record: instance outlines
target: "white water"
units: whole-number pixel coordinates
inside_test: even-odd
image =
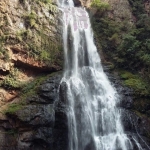
[[[72,0],[70,0],[67,2],[64,0],[60,0],[59,5],[64,13],[63,18],[63,37],[64,43],[65,65],[65,69],[63,78],[61,82],[65,82],[67,86],[66,96],[68,108],[68,126],[69,130],[68,137],[69,141],[69,146],[68,150],[133,150],[133,146],[131,142],[127,136],[124,132],[123,127],[121,121],[121,113],[116,106],[119,101],[119,97],[116,91],[111,84],[103,71],[98,53],[95,45],[93,40],[93,36],[90,23],[87,12],[81,8],[75,8]],[[142,150],[140,144],[133,138],[139,150]]]

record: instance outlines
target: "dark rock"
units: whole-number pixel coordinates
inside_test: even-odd
[[[47,101],[47,99],[42,98],[38,95],[34,95],[34,96],[27,98],[26,101],[27,104],[48,104],[51,102]]]
[[[133,91],[132,89],[127,87],[122,84],[121,80],[118,75],[110,73],[109,67],[108,69],[106,65],[104,68],[104,70],[108,77],[111,82],[111,83],[115,88],[118,93],[120,98],[120,103],[119,101],[118,107],[120,107],[128,109],[132,109],[133,107],[133,99],[132,94],[133,96]]]
[[[42,84],[39,89],[36,95],[34,96],[28,97],[26,101],[26,106],[23,106],[21,110],[18,110],[15,114],[7,113],[7,118],[4,120],[0,120],[0,149],[11,150],[54,150],[53,147],[53,142],[54,138],[53,134],[54,130],[55,117],[54,102],[56,102],[59,96],[57,91],[59,86],[59,83],[61,79],[61,74],[59,73],[53,75]],[[60,130],[65,128],[60,126]],[[61,136],[60,133],[59,136]]]
[[[10,124],[8,120],[0,120],[0,127],[1,127],[7,130],[12,129],[12,125]]]
[[[134,105],[133,109],[141,113],[146,115],[148,118],[149,116],[150,104],[149,97],[137,97],[135,96],[133,100],[133,105]]]
[[[119,106],[124,108],[129,109],[133,108],[133,98],[132,100],[131,96],[128,96],[122,95],[121,101]]]
[[[48,143],[52,143],[53,141],[53,132],[52,128],[48,127],[41,127],[36,130],[38,131],[35,131],[35,133],[34,138],[38,139],[42,139]]]
[[[58,89],[61,78],[61,75],[59,74],[57,75],[52,77],[47,80],[46,81],[43,85],[41,85],[38,92],[40,97],[45,100],[49,103],[52,103],[57,99]]]
[[[48,101],[50,102],[48,103],[53,103],[55,101],[56,97],[56,92],[58,91],[55,91],[51,92],[46,92],[40,93],[40,96]]]
[[[44,84],[39,88],[41,88],[41,92],[49,92],[54,90],[55,89],[55,85],[53,81],[52,83],[48,83]]]
[[[142,148],[146,147],[147,149],[144,150],[146,150],[148,149],[147,144],[149,147],[150,145],[150,141],[149,137],[150,129],[149,123],[150,125],[150,121],[147,117],[141,116],[139,116],[132,112],[133,111],[122,110],[122,122],[124,126],[124,129],[125,133],[129,134],[129,133],[133,136],[131,137],[135,137],[135,139],[139,139],[137,141],[144,147]]]
[[[65,109],[64,110],[58,109],[57,109],[55,113],[55,117],[56,121],[55,119],[54,134],[54,145],[53,145],[55,150],[69,150],[68,147],[68,140],[69,142],[68,135],[68,129],[67,112],[64,111]]]
[[[14,134],[11,134],[11,133],[4,130],[5,129],[0,129],[0,150],[16,150],[17,148],[17,143],[15,137],[14,139]]]
[[[18,144],[18,148],[19,150],[21,149],[25,149],[25,150],[27,149],[32,150],[36,149],[37,150],[52,150],[52,145],[53,141],[52,136],[53,138],[52,128],[48,127],[39,127],[39,128],[32,130],[25,131],[20,133],[19,135],[18,142],[19,140]]]
[[[128,133],[129,132],[137,133],[136,132],[134,121],[137,119],[139,118],[130,111],[124,110],[126,109],[121,109],[121,115],[122,115],[121,119],[124,127],[124,131]],[[134,120],[133,119],[134,117]]]
[[[67,97],[66,93],[67,89],[67,86],[65,82],[63,82],[60,84],[59,93],[59,99],[61,99],[61,101],[59,102],[66,104],[67,104]]]
[[[133,149],[139,149],[137,146],[136,142],[135,144],[135,139],[141,145],[143,150],[147,150],[150,149],[150,119],[145,115],[141,113],[145,113],[148,114],[148,112],[150,109],[149,100],[142,99],[139,97],[136,98],[133,92],[133,90],[123,85],[121,80],[117,74],[110,72],[109,68],[105,67],[104,71],[105,71],[112,84],[116,89],[120,96],[120,102],[118,105],[118,106],[120,109],[121,115],[121,119],[124,129],[125,132],[128,136],[132,142],[133,146]],[[137,111],[133,112],[133,109]]]
[[[81,1],[79,0],[72,0],[74,1],[74,5],[77,7],[81,6]]]
[[[54,108],[53,108],[54,106],[50,104],[46,105],[42,105],[36,104],[38,105],[30,105],[26,106],[21,110],[17,111],[16,116],[17,114],[17,118],[23,122],[29,123],[31,125],[46,125],[53,126],[54,120]]]
[[[67,89],[67,86],[65,82],[62,82],[59,89],[59,98],[55,105],[55,118],[54,135],[54,149],[57,150],[69,150],[68,147],[68,121],[67,116],[68,112],[67,101],[66,93]]]

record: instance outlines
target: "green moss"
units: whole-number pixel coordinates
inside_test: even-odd
[[[45,3],[45,4],[50,3],[51,3],[51,0],[37,0],[37,1]]]
[[[50,77],[55,75],[57,73],[51,73],[53,74],[46,75],[42,75],[37,77],[32,81],[30,83],[26,83],[22,89],[20,95],[20,97],[22,101],[26,100],[26,98],[36,95],[38,90],[39,86]]]
[[[24,18],[25,16],[25,24],[27,28],[30,27],[36,27],[37,20],[37,16],[36,12],[32,10],[31,13],[27,14],[25,14]]]
[[[27,37],[31,36],[29,35],[31,34],[29,28],[28,30],[24,29],[20,29],[22,30],[18,30],[16,33],[16,38],[19,39],[20,42],[23,42],[27,40]]]
[[[21,103],[11,103],[13,104],[9,104],[8,107],[4,112],[6,114],[14,114],[19,110],[23,108],[23,104]]]
[[[135,78],[133,77],[136,76],[131,73],[126,71],[122,71],[120,75],[122,79],[126,79]]]
[[[8,62],[10,58],[9,57],[8,51],[4,48],[5,41],[5,39],[6,41],[5,36],[1,36],[0,39],[0,56],[4,61]]]
[[[150,34],[148,34],[150,31],[150,19],[146,13],[144,9],[144,4],[142,0],[129,0],[130,3],[137,20],[134,24],[130,24],[129,18],[123,18],[119,23],[116,19],[115,21],[115,16],[111,18],[105,14],[101,15],[101,13],[97,12],[95,16],[92,19],[93,29],[94,29],[97,40],[101,45],[102,49],[104,53],[107,58],[105,59],[114,63],[116,69],[117,68],[126,69],[139,72],[142,70],[145,77],[148,77],[150,73],[150,43]],[[101,3],[97,0],[92,2],[95,7]]]
[[[63,52],[62,47],[63,46],[59,45],[60,44],[53,41],[51,41],[51,38],[45,35],[44,36],[40,36],[41,41],[38,44],[38,40],[36,43],[36,41],[28,44],[29,48],[29,56],[34,58],[34,59],[42,62],[46,64],[53,64],[60,60],[62,58],[60,57],[59,57],[62,53]]]
[[[3,79],[0,83],[0,85],[7,89],[16,89],[21,88],[23,84],[18,80],[19,70],[17,68],[13,68],[9,71],[11,72],[6,76],[5,75],[4,81]]]
[[[37,15],[37,12],[38,8],[43,8],[48,11],[50,15],[54,14],[56,11],[57,7],[51,3],[51,0],[35,0],[35,2],[31,0],[31,12],[27,12],[21,15],[23,15],[24,16],[19,16],[24,20],[22,20],[25,26],[25,28],[17,30],[16,33],[10,33],[9,30],[3,31],[2,29],[6,29],[4,28],[8,26],[5,24],[0,25],[2,31],[3,36],[0,37],[0,55],[1,59],[5,60],[6,62],[11,61],[8,51],[8,50],[4,48],[9,46],[7,45],[15,46],[13,45],[17,45],[25,52],[19,51],[18,53],[22,55],[26,56],[26,59],[31,58],[33,61],[33,59],[37,62],[44,64],[47,66],[55,66],[60,68],[63,64],[62,59],[62,42],[60,41],[61,37],[54,37],[53,32],[50,27],[54,27],[54,23],[53,25],[49,24],[49,22],[54,19],[47,19],[47,22],[45,22],[46,18],[39,18],[41,17]],[[5,79],[5,81],[1,82],[0,85],[4,85],[7,89],[13,88],[18,88],[21,86],[19,82],[11,75],[8,75]],[[23,3],[27,0],[19,0],[20,3]],[[6,22],[7,18],[3,18],[5,22]],[[45,14],[41,9],[43,15]]]
[[[17,103],[13,103],[8,105],[8,108],[2,113],[7,114],[14,114],[19,110],[26,106],[26,99],[29,97],[31,97],[37,94],[38,89],[41,84],[49,78],[55,75],[57,73],[53,73],[48,75],[43,75],[39,76],[29,83],[29,82],[23,85],[23,88],[21,89],[20,96],[20,101]]]
[[[48,35],[45,32],[46,30],[43,26],[41,30],[40,27],[37,32],[35,29],[31,30],[32,29],[23,30],[19,30],[16,34],[16,38],[23,43],[21,44],[25,46],[24,47],[25,50],[26,48],[28,57],[31,57],[36,60],[46,64],[48,65],[51,64],[51,65],[55,63],[55,65],[57,64],[60,66],[62,66],[62,62],[60,63],[56,63],[61,61],[59,60],[63,58],[61,57],[63,50],[59,37],[56,38],[58,38],[57,41],[53,39]]]
[[[16,88],[14,89],[19,88],[21,87],[21,83],[16,79],[14,78],[10,75],[9,75],[3,80],[2,85],[2,86],[6,88],[7,89],[13,89]]]
[[[146,96],[150,96],[150,89],[148,84],[147,81],[146,81],[138,75],[133,74],[130,72],[125,71],[121,71],[120,74],[120,76],[123,80],[124,85],[125,85],[133,89],[135,94],[137,95]]]
[[[105,11],[109,9],[110,7],[108,3],[106,2],[101,2],[101,0],[93,0],[91,4],[91,8],[92,7],[96,8],[101,11]]]

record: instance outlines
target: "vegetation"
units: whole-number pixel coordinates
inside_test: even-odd
[[[51,3],[51,0],[37,0],[42,2],[45,3]]]
[[[134,89],[134,91],[136,95],[145,96],[150,96],[150,89],[149,85],[146,80],[142,79],[139,75],[136,74],[136,75],[126,71],[120,71],[120,75],[123,80],[125,85],[133,89]]]
[[[35,0],[38,2],[42,2],[46,4],[49,3],[51,3],[51,0]],[[19,0],[20,3],[23,4],[25,3],[25,0]]]
[[[0,81],[0,85],[4,87],[6,89],[17,89],[21,87],[22,85],[22,83],[18,80],[19,70],[17,68],[13,68],[11,69],[9,74],[5,76],[4,80],[2,80]]]
[[[109,4],[107,2],[103,2],[100,0],[93,0],[91,4],[91,8],[92,7],[96,8],[102,12],[103,12],[109,9]]]
[[[22,89],[21,90],[21,96],[20,96],[23,101],[30,96],[34,96],[36,94],[37,90],[41,83],[49,77],[49,75],[45,76],[45,75],[41,76],[40,76],[36,78],[31,82],[30,83],[26,83]]]
[[[20,30],[17,34],[17,38],[23,44],[25,49],[27,49],[28,55],[28,56],[33,58],[46,64],[51,64],[55,63],[59,65],[63,64],[62,63],[59,59],[62,52],[62,47],[59,36],[58,38],[57,36],[57,41],[50,36],[51,32],[50,30],[49,32],[50,27],[54,25],[54,22],[49,18],[47,19],[51,20],[45,24],[44,22],[42,26],[41,23],[40,19],[37,14],[33,9],[30,13],[24,15],[26,30]],[[42,2],[42,7],[47,7],[47,10],[48,8],[50,14],[55,14],[57,11],[56,6],[52,5],[50,0],[39,0],[36,2]],[[45,19],[47,18],[42,18]]]
[[[147,84],[145,83],[150,81],[150,26],[150,19],[144,8],[144,4],[142,0],[129,0],[130,6],[131,4],[132,11],[135,17],[136,18],[134,24],[136,25],[130,25],[128,18],[124,18],[123,20],[119,22],[112,18],[110,18],[105,14],[101,14],[97,13],[92,19],[92,22],[96,37],[97,37],[98,41],[101,45],[103,51],[107,61],[111,61],[111,63],[113,62],[114,69],[120,69],[129,70],[129,72],[131,72],[135,74],[140,74],[141,77],[138,76],[140,75],[128,76],[128,78],[122,78],[125,80],[124,84],[134,89],[135,93],[142,95],[148,95],[149,89]],[[92,6],[96,5],[98,6],[100,2],[94,1]],[[146,77],[146,82],[145,80]]]
[[[25,15],[25,24],[27,28],[29,27],[33,28],[31,27],[35,27],[36,29],[37,16],[36,12],[32,10],[31,13]]]
[[[62,53],[62,45],[58,45],[62,43],[60,43],[53,41],[53,39],[49,36],[47,34],[43,33],[43,30],[39,31],[36,35],[35,33],[34,38],[32,36],[34,35],[27,35],[26,44],[28,45],[27,49],[28,47],[29,56],[35,59],[36,60],[43,62],[46,64],[55,64],[53,63],[61,65],[62,64],[61,60],[59,63],[60,56]]]
[[[9,60],[9,56],[7,51],[5,50],[4,45],[5,38],[2,36],[0,38],[0,59],[1,57],[4,61],[8,62]]]
[[[47,75],[43,75],[39,76],[29,83],[24,84],[22,87],[20,94],[20,101],[16,103],[12,103],[8,105],[8,107],[4,112],[4,114],[14,114],[19,110],[26,106],[26,99],[29,97],[36,95],[39,87],[45,80],[54,75],[56,74],[54,73]]]
[[[4,112],[6,114],[15,114],[18,110],[22,109],[24,105],[20,103],[11,103],[13,104],[9,104],[8,107]]]
[[[22,89],[21,90],[20,97],[22,100],[23,101],[27,100],[25,99],[31,96],[37,95],[36,94],[40,85],[50,77],[55,75],[55,73],[51,73],[53,74],[44,75],[44,74],[37,77],[31,82],[30,83],[26,83]]]
[[[56,6],[51,3],[51,0],[36,0],[35,2],[31,2],[32,4],[31,11],[26,13],[21,16],[24,21],[25,28],[19,30],[15,33],[14,34],[10,33],[8,29],[5,28],[8,26],[8,20],[6,16],[6,14],[2,20],[3,20],[0,26],[2,31],[1,33],[3,34],[0,38],[0,57],[4,60],[8,62],[9,60],[8,50],[5,50],[5,46],[8,45],[17,45],[21,45],[26,52],[27,56],[31,58],[46,64],[51,64],[56,63],[56,64],[61,66],[62,64],[60,55],[62,54],[62,46],[60,40],[60,38],[54,39],[51,35],[53,31],[51,31],[51,27],[54,26],[55,22],[54,19],[47,18],[47,17],[43,12],[43,15],[42,20],[37,14],[37,7],[44,7],[47,12],[52,16],[56,14],[58,10]],[[18,1],[22,4],[25,3],[25,0]],[[46,21],[44,20],[50,20],[48,21],[44,22]]]
[[[13,22],[14,26],[10,27],[11,14],[7,16],[7,15],[2,13],[1,17],[0,28],[0,56],[1,62],[5,65],[2,61],[10,62],[9,67],[7,71],[2,71],[1,73],[0,86],[8,92],[13,90],[17,91],[27,86],[24,80],[20,80],[20,76],[24,74],[23,69],[19,74],[19,70],[13,66],[17,67],[21,67],[19,63],[13,60],[16,58],[22,59],[24,63],[26,59],[29,63],[33,62],[39,66],[44,64],[48,69],[48,66],[55,67],[55,68],[63,66],[62,59],[62,51],[63,53],[62,47],[61,37],[57,36],[56,38],[55,33],[56,33],[54,24],[56,25],[54,17],[56,12],[58,11],[56,6],[51,3],[51,0],[40,0],[30,1],[31,10],[27,12],[26,0],[19,0],[20,3],[17,8],[21,12],[20,17],[20,22]],[[30,95],[36,93],[34,87],[38,86],[37,82],[41,83],[38,79],[33,82],[28,86],[32,89],[27,92],[23,91],[24,94],[20,94],[25,100],[26,95]],[[10,56],[13,51],[14,57]],[[17,29],[17,26],[15,23],[21,27]],[[40,11],[41,15],[37,15],[39,11]],[[20,8],[20,4],[22,5]],[[10,47],[10,52],[9,50]]]

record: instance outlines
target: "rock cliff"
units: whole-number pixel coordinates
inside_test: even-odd
[[[0,125],[0,150],[4,149],[8,150],[13,149],[47,149],[47,147],[51,147],[52,140],[52,126],[54,126],[54,115],[53,104],[57,96],[56,91],[60,77],[57,81],[49,80],[50,84],[47,82],[38,90],[39,84],[46,80],[48,74],[61,70],[63,65],[63,54],[61,32],[61,28],[59,18],[59,11],[56,4],[56,1],[36,0],[4,0],[0,2],[0,86]],[[52,93],[44,91],[49,89]],[[39,91],[39,96],[35,93]],[[54,82],[58,82],[56,86]],[[26,98],[30,97],[28,101]]]
[[[0,100],[1,105],[5,105],[5,101],[6,102],[10,101],[17,96],[21,88],[26,84],[31,81],[37,76],[41,73],[46,72],[53,72],[62,69],[62,62],[63,58],[62,51],[63,53],[62,46],[61,30],[58,16],[59,12],[55,2],[47,1],[17,0],[5,0],[0,2],[0,86],[1,84],[0,93],[1,93],[0,97],[1,101]]]

